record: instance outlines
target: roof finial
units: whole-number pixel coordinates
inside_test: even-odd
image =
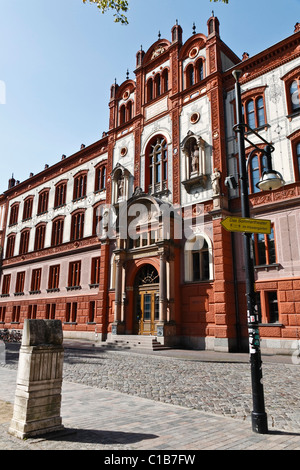
[[[158,38],[160,41],[161,35],[160,30],[158,33]]]
[[[126,79],[127,81],[129,78],[129,71],[127,68]]]
[[[212,17],[214,17],[214,10],[212,10]]]
[[[193,34],[192,32],[193,35],[196,34],[196,27],[194,22],[193,25]]]

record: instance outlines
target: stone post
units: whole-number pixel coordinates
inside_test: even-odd
[[[24,324],[22,342],[20,351],[13,417],[8,432],[21,439],[38,435],[59,431],[63,429],[60,413],[61,405],[62,376],[63,364],[63,337],[61,320],[47,320],[25,319]]]

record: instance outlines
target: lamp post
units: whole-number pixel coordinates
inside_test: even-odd
[[[267,417],[265,410],[264,395],[262,379],[262,367],[258,321],[258,314],[256,302],[254,270],[254,265],[253,258],[251,254],[251,233],[243,233],[244,251],[245,262],[246,284],[247,320],[248,325],[249,345],[251,372],[253,405],[252,418],[252,430],[257,433],[264,434],[268,432]],[[245,152],[245,134],[245,126],[243,122],[241,95],[239,80],[242,73],[239,69],[232,72],[235,79],[236,110],[237,118],[237,124],[235,127],[238,139],[239,162],[240,178],[241,204],[242,217],[250,218],[250,211],[248,187],[248,176]],[[267,167],[260,182],[261,189],[275,189],[282,185],[282,177],[272,169],[271,160],[271,146],[267,144],[263,151],[267,158]],[[268,143],[259,136],[266,144]]]

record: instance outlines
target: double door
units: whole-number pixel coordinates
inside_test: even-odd
[[[142,335],[156,335],[156,326],[159,319],[159,294],[158,289],[140,288],[136,294],[135,326],[135,333]]]

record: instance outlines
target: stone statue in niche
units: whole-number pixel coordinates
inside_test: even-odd
[[[124,178],[122,175],[118,181],[118,198],[123,197],[124,193]]]
[[[221,174],[219,170],[215,168],[214,171],[211,176],[211,180],[213,192],[214,195],[219,195],[220,193],[220,186],[219,182],[220,180]]]
[[[193,149],[191,152],[191,167],[192,173],[194,173],[198,174],[199,172],[199,148],[195,145],[194,144]]]

